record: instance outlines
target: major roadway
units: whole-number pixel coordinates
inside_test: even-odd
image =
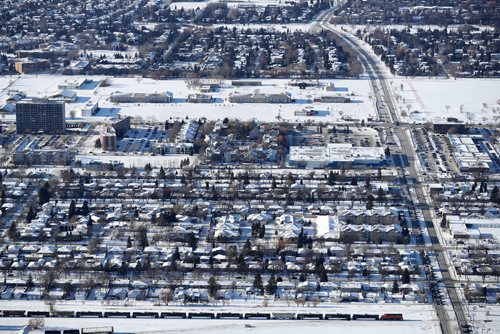
[[[320,28],[334,32],[358,54],[358,58],[362,64],[366,74],[371,82],[373,92],[378,110],[379,117],[385,126],[391,127],[399,140],[401,152],[408,156],[409,166],[403,173],[414,180],[410,185],[406,180],[404,187],[412,187],[416,194],[412,205],[412,209],[419,207],[427,224],[427,228],[436,256],[436,260],[443,277],[443,281],[454,313],[449,313],[446,306],[436,304],[436,311],[441,323],[442,333],[447,334],[459,333],[468,322],[463,309],[463,301],[451,276],[452,266],[448,263],[446,255],[446,247],[442,247],[433,215],[433,208],[420,181],[423,176],[416,164],[415,153],[408,128],[400,126],[399,120],[390,86],[387,82],[388,72],[384,70],[380,60],[372,53],[364,49],[360,41],[352,35],[330,24],[333,14],[333,10],[321,16],[317,24]]]

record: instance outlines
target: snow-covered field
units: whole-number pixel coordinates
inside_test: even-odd
[[[390,81],[400,106],[400,113],[406,121],[418,123],[445,117],[454,117],[465,122],[474,123],[497,123],[500,116],[500,79],[449,79],[439,78],[435,79],[423,78],[414,78],[410,79],[398,77]]]
[[[339,333],[343,332],[351,334],[366,333],[405,333],[409,334],[426,332],[429,334],[440,333],[439,322],[431,305],[375,304],[333,304],[328,306],[299,308],[282,306],[265,308],[254,304],[244,305],[235,305],[227,307],[164,307],[142,306],[138,303],[132,309],[137,310],[145,309],[156,311],[168,310],[173,311],[206,310],[248,312],[302,312],[321,313],[325,312],[334,313],[366,313],[370,314],[393,313],[403,313],[405,320],[401,322],[394,322],[363,320],[350,321],[334,320],[248,320],[186,319],[125,319],[73,318],[69,319],[45,318],[45,327],[74,328],[104,326],[114,326],[115,331],[121,333],[198,333],[202,331],[206,333],[280,333],[297,334],[309,331],[316,333]],[[68,301],[68,305],[56,305],[56,310],[74,309],[83,310],[102,310],[107,309],[132,311],[131,307],[104,306],[96,302],[87,302],[78,306]],[[31,302],[7,301],[2,303],[2,307],[6,309],[27,308],[44,310],[48,307],[37,301]],[[19,326],[27,324],[28,318],[2,318],[0,329],[2,333],[2,326]],[[245,327],[245,323],[255,327]]]
[[[210,3],[226,3],[230,7],[235,7],[242,4],[247,5],[265,6],[272,5],[279,5],[285,2],[278,0],[233,0],[235,1],[227,0],[222,1],[220,0],[207,0],[203,1],[197,1],[175,2],[171,3],[170,9],[178,9],[178,10],[182,8],[186,10],[191,9],[202,8],[206,7]]]
[[[459,25],[440,25],[418,24],[386,24],[382,25],[378,24],[369,25],[343,24],[337,24],[333,26],[340,27],[346,30],[354,33],[359,30],[364,31],[372,31],[378,29],[398,30],[409,29],[412,33],[416,33],[419,29],[426,30],[442,30],[446,29],[449,31],[455,31],[464,26]],[[472,25],[477,31],[494,30],[494,28],[490,26],[476,25]]]
[[[258,87],[230,87],[230,81],[223,81],[223,88],[216,92],[210,93],[216,102],[205,104],[195,104],[184,102],[188,95],[199,91],[195,87],[189,87],[185,80],[158,80],[134,78],[113,78],[110,87],[96,87],[93,83],[75,91],[79,99],[74,103],[67,104],[67,118],[75,111],[77,120],[79,115],[78,110],[88,102],[98,102],[101,109],[97,115],[86,119],[90,121],[103,121],[118,114],[139,117],[147,121],[164,121],[170,118],[206,118],[212,120],[222,119],[226,117],[247,120],[275,121],[279,119],[296,122],[311,120],[317,122],[337,122],[346,119],[361,120],[377,116],[371,98],[372,94],[369,81],[365,79],[353,80],[323,80],[319,82],[323,85],[331,81],[338,89],[333,92],[327,92],[318,87],[312,87],[302,90],[295,86],[289,86],[290,80],[262,79],[263,85]],[[447,116],[471,123],[497,123],[500,116],[500,79],[458,79],[432,78],[408,78],[389,76],[390,83],[399,106],[398,111],[404,121],[422,123]],[[17,90],[25,92],[30,96],[42,97],[57,92],[57,85],[67,80],[79,79],[74,76],[30,75],[32,76],[10,76],[0,77],[0,105]],[[229,94],[235,92],[246,94],[251,93],[258,89],[262,93],[274,93],[289,92],[297,102],[289,104],[238,104],[228,102]],[[131,92],[158,93],[172,91],[174,98],[172,103],[160,104],[145,103],[141,104],[115,104],[109,102],[109,96],[114,92],[133,93]],[[351,97],[353,103],[327,103],[311,102],[315,97],[335,94],[345,95]],[[319,111],[318,116],[295,116],[294,112],[309,106]],[[85,77],[97,81],[104,77]],[[14,119],[13,114],[4,117]]]
[[[290,80],[262,80],[262,86],[254,87],[230,87],[230,81],[223,81],[223,88],[216,92],[208,93],[215,99],[215,103],[199,104],[186,103],[185,100],[189,94],[199,92],[196,88],[188,86],[184,80],[169,80],[161,81],[149,79],[125,78],[113,78],[110,87],[97,87],[90,85],[83,89],[74,90],[79,97],[77,101],[66,105],[67,117],[71,115],[71,110],[77,110],[88,102],[98,102],[101,109],[98,114],[90,119],[103,121],[117,114],[133,116],[152,121],[164,121],[170,117],[193,118],[199,118],[203,117],[213,120],[227,118],[236,118],[244,120],[257,119],[263,121],[275,121],[279,119],[299,122],[303,122],[308,119],[318,122],[328,122],[341,121],[343,117],[361,120],[377,116],[370,98],[371,90],[369,80],[337,80],[319,81],[323,84],[333,82],[338,89],[333,92],[328,92],[316,87],[310,87],[302,90],[295,86],[289,86]],[[58,91],[57,85],[67,80],[79,79],[74,76],[31,75],[25,76],[0,77],[0,104],[4,103],[6,99],[16,91],[22,91],[31,96],[43,97]],[[230,103],[227,99],[230,93],[237,92],[243,94],[253,93],[256,89],[266,94],[289,92],[297,102],[288,104],[242,104]],[[127,103],[117,104],[109,103],[109,96],[116,91],[124,93],[162,93],[168,91],[173,93],[173,102],[165,104],[154,104],[150,103],[136,104]],[[350,103],[315,103],[309,102],[316,97],[335,94],[347,95],[354,101]],[[312,107],[319,112],[319,116],[294,116],[294,112],[305,107]],[[104,77],[84,77],[98,81]],[[75,116],[79,116],[78,110]]]
[[[253,333],[266,334],[283,333],[292,334],[315,333],[338,333],[361,334],[397,333],[414,334],[426,332],[428,334],[440,334],[439,326],[436,321],[412,321],[394,322],[368,321],[316,320],[230,320],[178,319],[68,319],[61,319],[47,318],[45,322],[45,328],[77,328],[90,327],[113,326],[116,333],[187,333],[228,334]],[[28,319],[12,318],[2,319],[4,326],[16,326],[25,325]],[[0,325],[0,333],[2,333],[2,325]],[[249,325],[253,327],[244,326]]]

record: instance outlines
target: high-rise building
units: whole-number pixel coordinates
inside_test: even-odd
[[[30,100],[21,100],[16,105],[16,128],[18,134],[26,134],[39,133],[41,132],[45,134],[64,134],[66,126],[65,119],[65,107],[64,103],[47,99],[32,99]]]
[[[116,133],[113,127],[108,125],[106,125],[100,133],[100,138],[101,146],[102,150],[107,151],[116,151],[116,146],[117,148],[116,141]]]

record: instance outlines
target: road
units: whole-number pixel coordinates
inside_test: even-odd
[[[452,334],[459,333],[461,326],[468,323],[462,305],[463,301],[460,297],[449,270],[453,270],[451,266],[446,259],[446,249],[440,243],[438,232],[433,219],[433,206],[429,202],[429,198],[425,193],[421,180],[423,176],[416,164],[415,153],[408,128],[400,126],[399,120],[391,90],[386,78],[387,74],[378,58],[364,49],[357,38],[340,30],[329,23],[333,14],[330,10],[330,14],[323,15],[318,23],[319,27],[335,32],[339,36],[358,53],[358,58],[362,64],[370,80],[377,104],[380,120],[393,130],[400,143],[401,152],[407,155],[409,164],[405,175],[414,180],[410,185],[406,177],[404,186],[415,190],[415,196],[411,209],[419,207],[423,215],[431,241],[435,249],[436,259],[439,266],[454,313],[454,318],[450,318],[445,305],[436,305],[436,309],[444,334]]]

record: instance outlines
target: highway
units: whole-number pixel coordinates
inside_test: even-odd
[[[425,192],[421,182],[423,175],[417,167],[415,156],[416,152],[412,144],[408,127],[400,125],[395,105],[382,63],[375,55],[368,52],[362,47],[359,40],[355,37],[340,30],[329,23],[334,12],[330,10],[329,14],[322,15],[318,26],[323,29],[329,30],[336,33],[342,40],[353,48],[358,54],[358,58],[362,64],[371,82],[372,87],[380,119],[385,125],[393,130],[400,143],[401,153],[407,154],[409,165],[404,172],[405,187],[414,189],[415,197],[411,204],[411,209],[415,210],[417,206],[422,213],[436,256],[436,260],[443,277],[443,281],[453,309],[454,317],[450,317],[445,305],[436,305],[436,311],[440,321],[443,334],[453,334],[461,332],[461,326],[469,323],[463,309],[463,301],[458,292],[449,270],[453,270],[446,257],[446,248],[441,245],[437,230],[433,220],[433,206]],[[414,180],[410,185],[406,176]]]

